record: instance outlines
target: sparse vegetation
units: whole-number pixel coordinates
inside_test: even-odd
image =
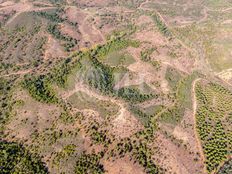
[[[204,173],[205,167],[209,174],[231,173],[232,134],[232,93],[230,89],[231,77],[231,23],[231,4],[225,0],[218,2],[208,1],[203,3],[199,1],[167,0],[154,2],[142,0],[125,1],[95,0],[66,1],[62,0],[45,0],[41,1],[0,1],[0,8],[0,154],[0,173],[75,173],[79,174],[124,173]]]

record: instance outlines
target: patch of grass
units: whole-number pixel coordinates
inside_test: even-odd
[[[150,106],[142,109],[144,113],[148,114],[149,115],[155,115],[164,109],[164,106],[160,105],[153,105],[155,106]]]
[[[105,56],[106,56],[113,52],[119,51],[123,49],[129,47],[127,46],[137,47],[141,44],[137,41],[125,39],[119,38],[115,38],[117,39],[110,40],[107,44],[100,46],[102,45],[97,46],[93,51],[92,49],[92,55],[98,59],[100,60],[105,58]]]
[[[53,164],[54,165],[59,166],[61,161],[64,159],[68,158],[69,157],[75,153],[75,149],[77,148],[76,145],[72,144],[67,144],[69,145],[64,146],[62,150],[63,151],[58,152],[54,158],[52,162]]]
[[[192,98],[191,94],[192,90],[192,85],[193,81],[199,76],[199,74],[195,72],[190,75],[189,75],[181,80],[178,86],[176,95],[177,99],[177,100],[181,105],[182,107],[190,109],[192,108]]]
[[[185,110],[182,106],[177,104],[177,105],[174,106],[168,109],[164,113],[163,112],[159,118],[160,121],[163,122],[175,125],[176,124],[180,122]]]
[[[171,67],[168,67],[165,75],[165,78],[168,82],[172,90],[175,91],[177,89],[178,85],[178,84],[182,78],[182,76],[180,72],[175,69]]]
[[[191,94],[192,90],[192,85],[193,81],[200,75],[196,72],[195,72],[190,75],[183,77],[185,76],[180,75],[178,71],[172,71],[172,69],[167,73],[171,73],[168,76],[166,75],[170,82],[169,82],[172,86],[173,92],[174,90],[175,102],[176,102],[174,106],[170,108],[160,116],[160,121],[165,122],[172,124],[176,124],[181,121],[181,120],[184,115],[186,109],[192,109],[192,98]],[[175,72],[173,73],[170,72]]]
[[[117,114],[119,107],[112,103],[111,102],[98,100],[97,98],[92,97],[85,93],[81,92],[77,92],[68,99],[68,103],[69,101],[71,103],[73,107],[80,109],[91,109],[97,111],[100,115],[101,117],[106,118],[114,115]]]
[[[107,64],[111,66],[128,66],[133,63],[135,62],[134,58],[129,54],[125,52],[116,52],[112,53],[107,56],[103,59],[101,60],[102,62]]]

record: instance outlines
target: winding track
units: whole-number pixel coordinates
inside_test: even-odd
[[[94,97],[98,99],[98,100],[107,101],[111,102],[119,106],[120,109],[117,117],[115,118],[118,119],[122,119],[124,118],[123,114],[124,116],[125,111],[127,111],[127,109],[124,102],[118,99],[115,99],[111,97],[104,95],[102,95],[89,88],[88,86],[78,82],[78,83],[75,84],[75,88],[74,89],[63,94],[62,97],[63,99],[67,100],[67,98],[68,98],[77,92],[83,92],[92,97]]]

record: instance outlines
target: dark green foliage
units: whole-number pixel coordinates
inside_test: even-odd
[[[83,153],[79,158],[77,162],[76,161],[75,173],[78,174],[103,174],[104,172],[104,168],[102,164],[100,164],[100,160],[103,156],[103,154],[102,153],[98,154],[87,154]]]
[[[131,88],[123,87],[125,88],[121,88],[117,91],[117,95],[120,97],[121,97],[127,101],[135,103],[133,102],[142,102],[144,101],[152,98],[156,96],[153,94],[141,94],[141,92],[139,90]]]
[[[65,21],[64,20],[64,19],[61,18],[59,14],[59,11],[57,10],[55,11],[50,12],[48,11],[44,11],[34,12],[34,15],[37,15],[47,19],[51,21],[52,22],[60,23]]]
[[[136,151],[133,154],[134,157],[139,163],[141,165],[145,168],[146,173],[158,174],[159,173],[159,169],[158,168],[154,163],[152,160],[152,154],[151,150],[146,146],[148,145],[141,143],[140,143],[139,143],[136,148],[135,146]]]
[[[95,88],[104,93],[105,93],[109,94],[113,92],[113,80],[114,82],[113,75],[113,71],[114,69],[108,66],[103,64],[99,61],[98,60],[93,58],[92,61],[92,65],[93,63],[94,68],[91,75],[91,73],[88,74],[88,79],[87,79],[90,86]]]
[[[29,92],[32,97],[39,101],[47,103],[56,103],[58,102],[58,98],[56,97],[55,92],[54,92],[48,79],[43,75],[41,75],[37,77],[26,77],[22,84],[24,88],[28,89]]]
[[[58,25],[53,23],[54,24],[50,24],[47,29],[49,33],[53,35],[55,38],[60,40],[65,41],[65,42],[64,46],[66,51],[71,51],[71,47],[72,49],[78,42],[77,40],[67,35],[63,35],[60,31],[59,32]]]
[[[203,144],[203,148],[206,156],[206,160],[207,168],[208,171],[212,171],[218,167],[221,162],[222,161],[226,159],[227,153],[227,137],[220,121],[218,121],[215,126],[213,132],[211,132],[211,135],[209,139]]]
[[[75,116],[71,115],[68,111],[63,112],[61,113],[59,118],[65,123],[67,124],[74,123],[76,119],[76,116],[75,118],[76,114]]]
[[[48,173],[48,171],[44,164],[41,162],[39,157],[33,154],[32,154],[21,145],[15,143],[11,143],[2,141],[0,141],[0,161],[1,171],[0,173],[4,174],[15,173],[19,173],[44,174]]]
[[[152,14],[152,17],[158,28],[161,33],[165,36],[169,38],[173,37],[172,36],[172,34],[166,25],[162,20],[158,14],[154,14],[153,16]]]
[[[12,100],[12,89],[14,86],[14,80],[16,79],[8,80],[7,80],[1,77],[0,80],[0,133],[4,127],[5,124],[9,118],[11,113],[13,104],[14,104]]]

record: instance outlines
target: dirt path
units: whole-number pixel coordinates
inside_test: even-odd
[[[196,125],[196,120],[197,104],[196,93],[195,89],[197,82],[198,82],[203,79],[200,78],[198,78],[194,80],[192,84],[192,90],[193,106],[193,110],[194,126],[194,131],[197,142],[197,145],[200,153],[201,159],[203,162],[203,164],[206,160],[204,155],[202,146],[200,140],[200,139],[197,132]],[[206,167],[204,164],[204,172],[207,173]]]
[[[111,102],[119,106],[120,108],[118,116],[116,119],[121,120],[124,118],[124,113],[127,113],[126,105],[123,101],[116,99],[112,98],[114,97],[105,96],[107,95],[102,95],[92,90],[86,85],[83,84],[83,83],[78,82],[75,86],[75,89],[74,89],[63,94],[62,97],[63,99],[67,99],[68,98],[77,92],[83,92],[89,95],[89,96],[97,98],[98,100],[107,101]]]
[[[198,24],[207,20],[208,16],[208,12],[207,8],[204,8],[203,13],[204,14],[202,18],[199,20],[198,20],[197,24],[198,22]]]
[[[87,21],[88,19],[92,17],[93,18],[94,18],[92,13],[88,11],[84,11],[88,13],[88,15],[83,19],[82,23],[79,27],[79,29],[85,39],[92,44],[94,44],[94,42],[90,37],[85,31],[84,26],[86,22],[87,22],[88,25],[90,23],[88,22]],[[91,23],[91,27],[95,32],[96,33],[101,37],[102,41],[106,42],[104,41],[106,41],[104,36],[103,35],[100,30],[97,29],[95,25]]]
[[[28,69],[30,70],[24,70],[12,73],[0,76],[3,77],[8,77],[14,75],[22,75],[30,73],[32,70],[33,69]]]
[[[205,7],[208,11],[212,11],[221,12],[226,12],[232,10],[232,7],[230,7],[223,9],[218,9],[220,10],[215,9],[211,9],[207,7]]]

